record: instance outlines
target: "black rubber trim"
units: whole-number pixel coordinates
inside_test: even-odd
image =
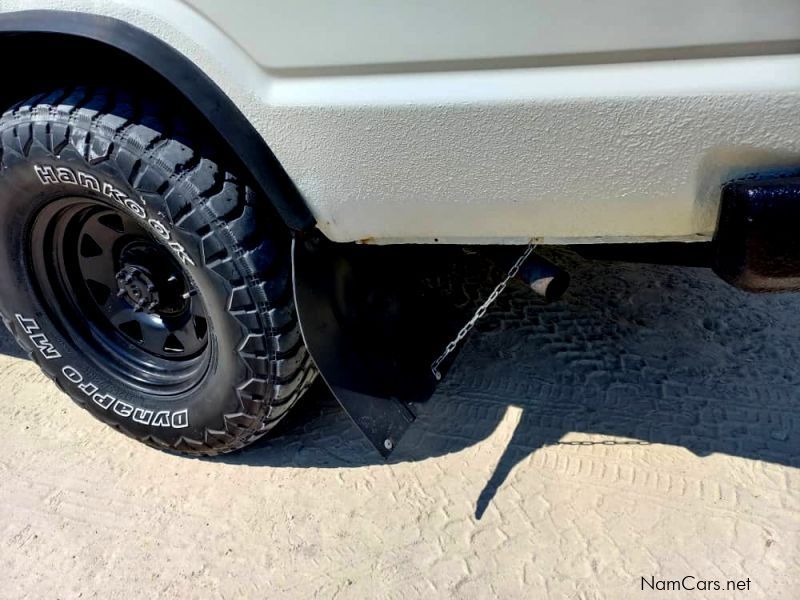
[[[194,63],[175,49],[151,34],[120,20],[91,14],[63,11],[33,10],[0,14],[0,33],[56,33],[91,39],[115,48],[137,59],[164,78],[190,101],[234,151],[290,229],[304,232],[314,227],[315,221],[295,186],[263,139],[229,97]]]

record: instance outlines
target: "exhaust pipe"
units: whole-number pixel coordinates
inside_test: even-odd
[[[570,282],[570,277],[568,273],[556,265],[536,254],[532,254],[520,268],[517,277],[530,287],[535,293],[543,298],[548,302],[552,302],[561,298],[568,287]]]

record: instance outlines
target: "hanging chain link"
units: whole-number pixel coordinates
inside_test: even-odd
[[[485,315],[488,309],[503,292],[510,280],[514,278],[523,264],[534,250],[536,246],[532,240],[522,254],[512,266],[503,281],[498,284],[483,304],[477,310],[471,318],[462,328],[451,342],[449,342],[441,355],[432,362],[431,367],[431,372],[436,380],[439,381],[443,378],[438,366],[449,356],[472,329],[475,325],[477,321]]]

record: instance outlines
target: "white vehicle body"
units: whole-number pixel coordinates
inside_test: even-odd
[[[750,172],[797,167],[800,162],[800,3],[796,0],[728,0],[653,2],[610,0],[606,2],[525,0],[439,0],[434,2],[381,0],[228,0],[0,0],[0,11],[65,10],[117,18],[159,37],[202,69],[232,100],[263,137],[298,188],[323,233],[332,240],[383,243],[519,243],[535,237],[547,243],[680,240],[705,241],[714,233],[721,183]]]

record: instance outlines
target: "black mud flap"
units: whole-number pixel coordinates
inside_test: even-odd
[[[294,240],[293,247],[293,268],[295,301],[304,341],[324,380],[344,409],[382,456],[388,457],[415,417],[411,404],[427,401],[433,393],[436,385],[429,366],[458,329],[462,314],[452,308],[451,301],[436,284],[436,274],[447,268],[446,252],[432,252],[430,248],[406,247],[401,253],[396,248],[332,243],[319,236]]]

